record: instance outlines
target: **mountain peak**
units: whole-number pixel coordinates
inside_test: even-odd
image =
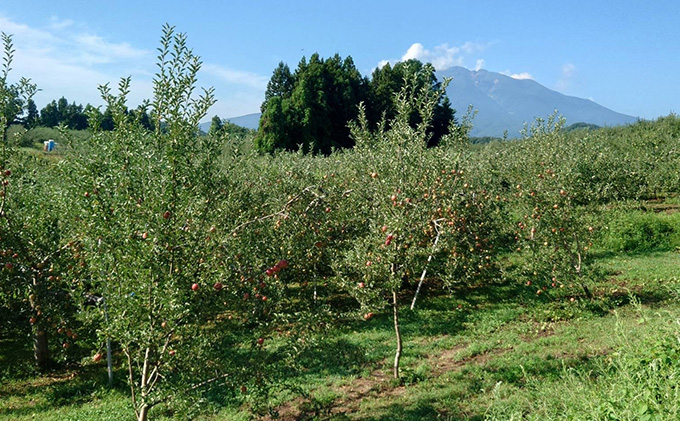
[[[484,136],[501,137],[506,130],[510,137],[518,136],[525,123],[531,124],[537,118],[545,118],[556,111],[567,119],[567,124],[586,123],[601,126],[612,126],[633,123],[638,118],[613,111],[590,100],[565,95],[549,89],[532,79],[517,79],[507,75],[482,69],[478,70],[471,70],[457,66],[436,73],[440,81],[445,77],[453,78],[446,89],[452,106],[459,114],[466,111],[470,104],[479,111],[473,122],[472,136]]]

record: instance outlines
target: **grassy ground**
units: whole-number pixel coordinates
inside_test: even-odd
[[[447,296],[422,296],[415,311],[402,309],[405,354],[402,361],[402,383],[391,380],[390,373],[394,344],[391,315],[386,312],[369,321],[347,323],[331,331],[321,346],[302,361],[307,370],[291,381],[306,390],[305,399],[282,392],[273,404],[281,419],[390,420],[572,419],[653,420],[680,419],[680,293],[680,252],[672,248],[665,251],[601,253],[598,259],[606,275],[592,288],[597,298],[591,302],[574,292],[556,291],[538,297],[533,288],[511,281],[502,284],[457,290]],[[88,363],[39,376],[29,368],[29,361],[18,359],[31,351],[19,348],[17,340],[0,337],[0,420],[116,420],[131,419],[126,387],[121,382],[112,391],[106,388],[105,366]],[[228,420],[248,419],[247,413],[236,408],[216,410],[201,419]]]

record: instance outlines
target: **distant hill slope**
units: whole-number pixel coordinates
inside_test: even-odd
[[[566,124],[585,123],[601,126],[612,126],[632,123],[639,120],[635,117],[618,113],[589,100],[565,95],[547,88],[533,80],[527,79],[520,80],[498,73],[484,70],[474,71],[459,66],[437,73],[438,78],[454,77],[447,89],[450,100],[459,117],[465,113],[470,103],[479,111],[473,122],[472,136],[491,136],[500,137],[506,129],[510,137],[517,137],[525,122],[532,123],[536,117],[546,118],[556,110],[567,119]]]
[[[261,114],[259,113],[250,114],[237,117],[227,118],[227,120],[233,124],[249,129],[253,129],[254,130],[258,129],[259,121]],[[211,124],[211,120],[203,123],[199,124],[199,129],[206,133],[209,131]]]
[[[261,113],[254,113],[250,114],[236,117],[228,118],[226,119],[233,124],[250,129],[258,129],[259,121]]]
[[[506,129],[510,138],[518,137],[525,122],[531,124],[537,117],[546,118],[556,110],[566,118],[566,125],[578,123],[600,126],[610,126],[623,125],[636,122],[638,118],[613,111],[590,100],[565,95],[549,89],[530,79],[515,79],[499,73],[482,70],[475,71],[459,67],[436,73],[440,81],[446,76],[453,78],[447,90],[452,106],[460,119],[471,103],[478,112],[474,120],[471,136],[478,137],[502,137]],[[260,112],[226,119],[234,124],[251,129],[258,129]],[[210,122],[201,124],[201,129],[207,132],[210,126]]]

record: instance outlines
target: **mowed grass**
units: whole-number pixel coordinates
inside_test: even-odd
[[[446,295],[436,295],[432,286],[420,297],[414,312],[405,307],[410,296],[404,295],[401,314],[404,351],[401,382],[391,379],[391,368],[395,346],[391,313],[386,311],[369,320],[346,320],[325,334],[300,362],[306,368],[290,381],[304,390],[303,398],[282,390],[271,402],[280,419],[390,420],[459,419],[536,419],[607,419],[628,420],[680,419],[680,341],[680,252],[601,254],[599,261],[606,275],[592,288],[597,300],[585,300],[577,290],[555,290],[543,296],[536,295],[535,289],[513,281],[457,289]],[[3,375],[0,387],[0,420],[114,420],[133,419],[122,371],[117,373],[118,385],[111,391],[106,386],[105,366],[89,363],[40,376],[28,369],[30,349],[18,349],[18,341],[5,338],[0,343],[0,361]],[[216,408],[198,419],[213,420],[249,419],[247,400],[229,408]],[[159,408],[151,413],[156,420],[172,416]]]

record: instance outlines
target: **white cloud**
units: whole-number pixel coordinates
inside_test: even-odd
[[[569,88],[577,70],[575,65],[571,63],[565,63],[562,67],[561,71],[561,75],[556,84],[557,90],[563,91]]]
[[[45,28],[37,28],[13,21],[0,14],[0,27],[4,32],[11,34],[15,51],[10,78],[28,77],[41,90],[36,94],[35,101],[40,109],[48,102],[63,96],[70,101],[100,105],[101,101],[97,86],[109,82],[115,86],[121,76],[132,75],[134,85],[142,85],[152,71],[153,62],[151,51],[134,48],[128,44],[111,42],[92,34],[80,33],[76,30],[62,31],[66,27],[73,28],[74,22],[70,20],[61,20],[53,16]],[[130,96],[131,106],[142,101],[142,95],[149,97],[151,92],[147,89],[137,95],[134,91]],[[149,68],[142,73],[137,69]]]
[[[534,76],[527,72],[516,73],[512,73],[508,70],[507,70],[499,72],[502,74],[518,80],[534,80]]]
[[[460,48],[463,52],[467,54],[471,54],[484,51],[488,46],[488,44],[475,42],[465,42]]]
[[[478,59],[477,58],[476,63],[474,70],[477,71],[478,71],[484,68],[485,64],[485,60],[483,59]]]
[[[459,55],[461,48],[455,46],[451,47],[447,44],[443,44],[435,47],[431,50],[427,49],[420,43],[414,43],[401,58],[402,62],[411,59],[417,59],[423,62],[429,62],[438,70],[445,70],[451,67],[463,65],[463,57]]]
[[[51,16],[50,19],[50,28],[54,30],[60,30],[64,29],[73,25],[74,23],[72,20],[68,19],[63,20],[58,18],[57,16]]]
[[[526,72],[522,72],[522,73],[515,74],[511,74],[510,77],[515,79],[522,80],[533,80],[534,78],[530,73]]]
[[[78,34],[73,37],[76,49],[85,64],[100,64],[116,62],[123,60],[151,58],[151,52],[147,50],[135,49],[127,43],[114,43],[108,42],[99,36],[90,34]]]
[[[63,96],[76,103],[102,105],[98,86],[108,82],[115,93],[120,78],[130,76],[132,80],[128,103],[132,107],[153,96],[153,76],[156,72],[155,59],[152,49],[141,49],[127,42],[108,38],[88,30],[86,25],[67,19],[52,17],[39,27],[16,22],[0,14],[0,30],[12,35],[15,52],[10,82],[26,76],[41,89],[34,98],[40,109],[51,101]],[[263,98],[268,78],[256,74],[228,68],[215,64],[205,64],[199,74],[199,86],[215,86],[218,105],[210,111],[211,116],[217,108],[221,117],[232,117],[257,111]]]
[[[400,60],[392,59],[379,61],[378,65],[379,69],[388,63],[394,63],[400,61],[405,61],[411,59],[416,59],[425,63],[430,63],[439,71],[445,70],[455,66],[464,66],[466,56],[483,51],[487,46],[487,44],[472,42],[467,42],[460,46],[450,46],[446,43],[434,47],[429,49],[420,43],[415,43],[410,46]],[[477,59],[476,65],[484,65],[484,59]]]
[[[228,68],[214,64],[204,64],[201,69],[208,73],[218,77],[227,83],[241,85],[252,88],[264,90],[266,88],[269,78],[258,74]]]

